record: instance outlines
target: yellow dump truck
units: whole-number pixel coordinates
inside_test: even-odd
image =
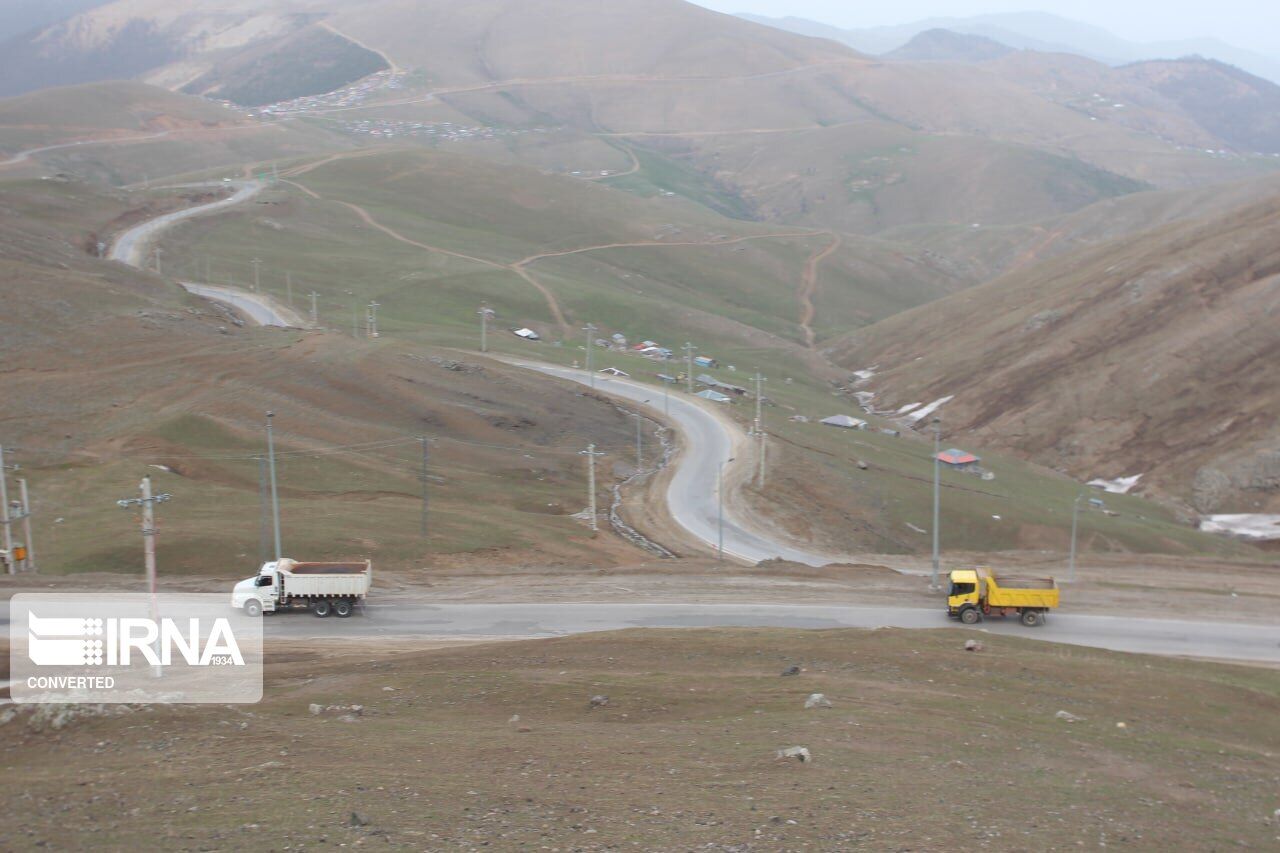
[[[1059,606],[1059,590],[1054,578],[1032,578],[1008,576],[998,577],[988,568],[959,569],[951,572],[948,599],[948,615],[966,624],[976,624],[989,616],[1006,616],[1016,613],[1024,626],[1042,625],[1046,612]]]

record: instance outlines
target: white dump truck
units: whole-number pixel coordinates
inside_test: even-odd
[[[364,600],[370,588],[372,577],[371,561],[355,562],[302,562],[283,558],[263,564],[258,574],[237,583],[233,589],[231,604],[234,608],[243,609],[246,615],[257,616],[263,613],[306,608],[320,618],[333,614],[343,618],[350,617],[356,604]]]

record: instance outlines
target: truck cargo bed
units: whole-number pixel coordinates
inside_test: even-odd
[[[369,564],[364,562],[294,562],[285,569],[290,573],[297,575],[344,574],[361,574],[369,570]]]

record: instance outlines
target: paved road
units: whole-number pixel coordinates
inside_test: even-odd
[[[238,288],[187,282],[181,282],[182,286],[188,291],[198,296],[225,304],[245,315],[256,325],[300,328],[309,324],[301,316],[284,306],[275,304],[270,298]]]
[[[716,627],[858,628],[891,627],[916,629],[955,626],[942,611],[920,608],[767,604],[589,603],[522,603],[500,604],[396,602],[370,605],[349,620],[320,620],[305,612],[267,615],[265,626],[267,638],[413,637],[448,638],[534,638],[629,628]],[[1026,628],[1015,620],[989,620],[978,627],[993,633],[1120,651],[1273,663],[1280,664],[1280,628],[1101,616],[1052,614],[1041,628]]]
[[[114,144],[159,139],[169,135],[171,131],[163,131],[157,133],[140,136],[112,138],[96,140],[82,140],[39,147],[21,151],[9,158],[0,162],[0,167],[15,165],[26,161],[36,155],[52,151],[104,144]]]
[[[169,213],[144,222],[120,234],[113,242],[108,257],[137,268],[145,267],[149,246],[161,232],[184,220],[219,211],[250,200],[262,190],[264,185],[257,181],[242,181],[238,182],[210,184],[206,186],[232,186],[237,190],[232,196],[210,203]]]
[[[714,405],[675,390],[665,398],[662,389],[621,378],[597,376],[596,390],[647,405],[658,413],[666,410],[681,432],[686,448],[668,488],[667,501],[672,517],[696,538],[714,548],[718,546],[720,534],[717,486],[720,464],[746,449],[748,439],[739,427],[727,417],[715,414]],[[754,531],[726,505],[723,529],[724,553],[752,564],[777,557],[812,566],[821,566],[838,561],[841,557],[776,542]],[[524,361],[514,361],[519,365],[584,384],[590,384],[589,376],[585,371]],[[744,457],[740,466],[730,465],[727,469],[728,495],[736,477],[749,473],[751,460]]]

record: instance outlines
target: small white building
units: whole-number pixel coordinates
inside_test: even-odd
[[[821,424],[847,429],[854,429],[861,430],[866,428],[867,424],[865,420],[858,419],[848,415],[834,415],[821,420]]]

